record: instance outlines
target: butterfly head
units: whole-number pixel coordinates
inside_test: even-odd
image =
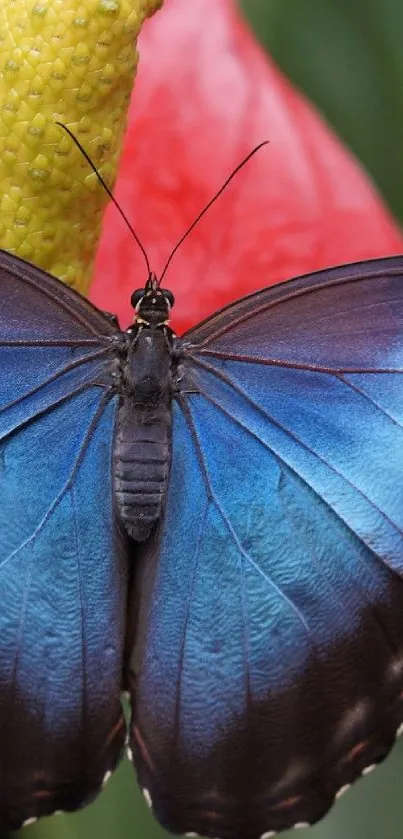
[[[168,325],[169,321],[170,311],[174,302],[174,297],[171,291],[167,289],[161,289],[155,273],[150,273],[149,277],[144,288],[136,290],[132,293],[131,299],[131,303],[135,311],[135,324],[152,327],[164,326]]]

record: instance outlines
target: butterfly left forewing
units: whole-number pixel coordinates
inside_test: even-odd
[[[402,416],[403,270],[399,260],[386,260],[315,275],[260,294],[245,312],[245,300],[187,335],[174,414],[172,465],[166,512],[158,538],[147,547],[139,607],[138,648],[130,679],[135,707],[131,732],[137,770],[158,817],[168,829],[216,837],[252,839],[320,819],[345,787],[389,752],[403,718],[403,505]]]

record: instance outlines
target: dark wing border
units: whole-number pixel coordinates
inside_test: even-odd
[[[223,335],[230,328],[232,329],[254,315],[257,309],[262,312],[295,297],[313,293],[324,287],[342,285],[348,283],[388,276],[403,274],[403,255],[399,255],[371,260],[366,260],[327,268],[286,280],[252,293],[242,298],[228,304],[187,331],[180,337],[187,343],[196,344],[200,348]]]
[[[21,282],[35,287],[38,292],[50,298],[80,324],[86,332],[98,339],[107,339],[121,334],[118,326],[93,304],[72,288],[42,269],[4,250],[0,250],[0,277],[2,268],[13,275]],[[64,344],[67,342],[62,340],[57,343]],[[40,341],[36,343],[44,343]]]

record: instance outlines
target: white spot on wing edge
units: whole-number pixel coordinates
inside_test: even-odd
[[[403,656],[395,658],[390,664],[387,671],[386,676],[390,679],[397,679],[402,676],[403,672]]]
[[[126,750],[127,756],[130,762],[132,763],[133,761],[133,752],[129,745]]]
[[[184,834],[187,837],[198,837],[198,834],[194,832],[188,832]]]
[[[351,785],[352,784],[346,784],[340,788],[337,792],[335,796],[335,797],[337,800],[339,799],[350,789]]]
[[[369,774],[377,768],[377,764],[371,764],[364,768],[362,772],[362,776],[363,774],[364,776]]]
[[[260,839],[272,839],[276,836],[276,832],[274,831],[268,831],[270,832],[266,832],[260,836]]]
[[[396,733],[396,737],[400,737],[403,733],[403,723],[401,723],[398,728]]]
[[[152,799],[150,794],[147,788],[143,787],[145,788],[142,789],[143,795],[149,808],[152,809]]]
[[[102,781],[102,788],[104,788],[112,776],[112,771],[108,770],[105,774]]]
[[[22,823],[22,828],[30,825],[35,823],[38,819],[37,817],[31,817],[27,819]]]
[[[295,823],[293,826],[294,829],[302,829],[310,827],[310,824],[307,822],[297,822],[299,823]]]

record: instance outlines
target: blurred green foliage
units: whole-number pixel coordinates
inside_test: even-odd
[[[397,217],[403,220],[403,3],[399,0],[240,0],[258,35],[285,72],[319,108],[371,173]],[[136,786],[132,769],[125,760],[97,801],[80,813],[45,819],[21,832],[22,839],[163,839],[169,835],[156,824]],[[356,785],[333,809],[323,822],[301,834],[306,839],[403,839],[403,741],[377,772]],[[296,838],[295,831],[281,836]]]
[[[403,222],[403,5],[400,0],[239,0],[255,28],[257,35],[290,79],[315,103],[371,174],[397,218]]]

